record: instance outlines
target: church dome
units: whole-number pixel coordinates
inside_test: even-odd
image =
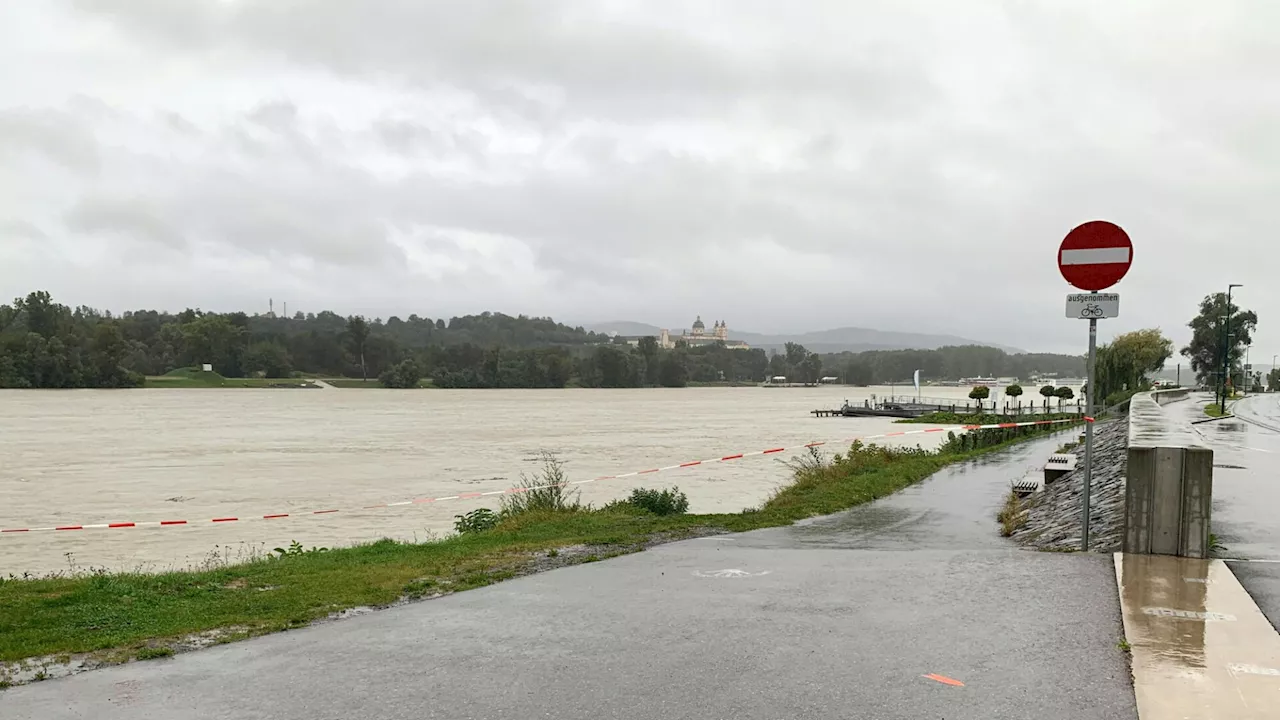
[[[699,315],[694,323],[692,327],[694,331],[705,330],[705,325]]]

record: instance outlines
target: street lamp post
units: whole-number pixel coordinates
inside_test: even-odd
[[[1249,361],[1249,357],[1251,345],[1246,345],[1242,375],[1242,391],[1244,395],[1247,395],[1249,390],[1251,369]]]
[[[1225,402],[1230,381],[1231,317],[1231,299],[1232,289],[1236,287],[1242,287],[1242,284],[1229,284],[1228,289],[1226,306],[1225,310],[1226,314],[1226,322],[1224,340],[1223,375],[1223,382],[1222,395],[1220,401],[1220,413],[1225,415]]]

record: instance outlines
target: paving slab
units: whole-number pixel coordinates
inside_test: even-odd
[[[1229,568],[1222,560],[1203,560],[1165,556],[1115,554],[1115,565],[1127,641],[1131,646],[1137,709],[1142,720],[1265,720],[1280,717],[1280,637]]]

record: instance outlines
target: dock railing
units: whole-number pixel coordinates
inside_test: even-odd
[[[875,407],[884,403],[893,403],[908,406],[928,406],[931,412],[950,412],[958,414],[976,414],[985,413],[1014,416],[1027,415],[1038,415],[1054,413],[1084,415],[1084,404],[1076,400],[1061,402],[1059,398],[1044,399],[1041,395],[1035,399],[1011,401],[1006,397],[994,401],[960,400],[954,399],[891,395],[865,400],[866,407]]]

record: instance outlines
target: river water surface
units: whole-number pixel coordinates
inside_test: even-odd
[[[381,503],[506,489],[539,468],[539,452],[550,451],[562,460],[572,481],[745,452],[915,428],[880,419],[813,418],[808,411],[888,393],[888,388],[749,388],[461,391],[178,389],[115,391],[0,391],[0,529],[186,519],[194,524],[181,526],[0,534],[0,575],[90,568],[161,570],[199,565],[214,555],[233,559],[297,541],[307,546],[335,546],[381,538],[419,539],[451,532],[453,516],[481,506],[497,507],[497,498],[488,497],[362,510]],[[758,504],[788,479],[787,453],[582,485],[582,501],[599,504],[627,494],[633,486],[678,486],[688,494],[693,512],[737,511]],[[340,513],[251,521],[244,518],[336,508]],[[928,388],[928,396],[964,398],[968,388]],[[934,447],[942,433],[910,437],[909,444]],[[219,517],[240,517],[240,522],[210,523]]]

